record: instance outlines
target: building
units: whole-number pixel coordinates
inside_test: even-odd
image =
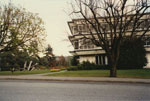
[[[82,63],[83,61],[87,61],[97,64],[102,65],[106,65],[108,64],[108,60],[106,54],[105,56],[105,51],[100,47],[98,47],[92,43],[90,39],[85,38],[84,36],[90,36],[90,32],[87,29],[91,26],[84,23],[83,24],[84,20],[85,19],[73,19],[73,20],[68,22],[68,25],[70,29],[71,35],[69,37],[70,41],[72,44],[74,48],[74,50],[69,52],[74,56],[78,56],[79,58],[79,62]],[[148,62],[146,67],[149,68],[150,68],[150,40],[146,40],[145,43],[145,48],[147,52],[146,57]],[[140,28],[138,31],[139,35],[144,29],[143,25],[142,24]],[[144,18],[149,17],[149,15],[145,15]],[[99,18],[99,20],[103,20],[103,18]],[[107,24],[104,24],[104,26],[107,26]],[[144,37],[148,37],[150,36],[146,36]],[[129,29],[130,31],[130,28]]]

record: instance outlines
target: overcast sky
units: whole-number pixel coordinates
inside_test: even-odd
[[[70,34],[69,29],[67,24],[68,23],[66,22],[71,20],[65,11],[67,11],[69,9],[68,4],[71,0],[1,0],[0,2],[3,3],[7,3],[7,5],[10,1],[17,6],[22,6],[20,7],[26,8],[26,10],[34,13],[38,13],[41,18],[42,18],[45,23],[46,32],[47,34],[46,43],[51,45],[53,49],[53,53],[56,55],[63,55],[65,56],[72,55],[68,52],[72,50],[74,50],[73,49],[70,42],[69,41],[65,41],[63,40],[67,39],[68,34],[66,33],[69,32]]]

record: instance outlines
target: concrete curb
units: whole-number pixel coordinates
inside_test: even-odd
[[[104,82],[119,83],[139,83],[150,84],[150,79],[141,79],[125,78],[117,78],[101,77],[56,77],[40,76],[32,76],[26,75],[24,76],[0,76],[0,80],[34,80],[49,81],[63,81],[78,82]]]

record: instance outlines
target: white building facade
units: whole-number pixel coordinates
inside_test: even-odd
[[[106,65],[108,64],[108,60],[104,50],[100,47],[95,46],[90,39],[85,38],[84,36],[88,37],[89,35],[90,37],[90,33],[87,30],[87,29],[86,25],[82,23],[82,20],[84,19],[73,19],[72,21],[68,22],[69,27],[71,32],[71,35],[69,37],[70,41],[72,44],[74,48],[74,50],[69,52],[74,56],[78,56],[80,58],[78,58],[80,63],[82,63],[84,61],[88,61],[92,63],[94,63],[100,65]],[[146,52],[146,57],[148,62],[146,66],[144,67],[146,68],[150,68],[150,40],[147,40],[145,43],[145,47],[147,54]],[[148,35],[147,37],[149,37]]]

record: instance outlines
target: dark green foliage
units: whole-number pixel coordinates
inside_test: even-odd
[[[23,70],[25,62],[27,62],[27,64],[28,66],[31,60],[33,65],[34,64],[35,64],[39,62],[37,58],[38,57],[33,56],[35,55],[31,56],[30,56],[28,52],[24,51],[17,51],[15,54],[14,58],[15,56],[16,60],[13,62],[17,64],[13,66],[18,70]]]
[[[16,50],[12,51],[4,52],[0,53],[0,67],[2,70],[3,71],[8,71],[13,69],[18,70],[23,70],[24,66],[25,61],[26,62],[29,63],[31,61],[34,63],[32,64],[38,63],[38,59],[37,58],[33,56],[29,56],[29,54],[25,51],[21,51]]]
[[[88,62],[90,61],[84,61],[83,63],[78,65],[78,69],[81,70],[89,70],[96,69],[98,67],[93,63]]]
[[[55,62],[55,57],[43,56],[45,57],[41,57],[39,61],[39,65],[45,66],[49,68],[50,67],[52,67],[54,62]]]
[[[146,55],[146,51],[144,47],[144,42],[142,40],[138,40],[136,39],[132,40],[126,39],[123,43],[120,48],[120,58],[118,64],[118,69],[140,69],[144,67],[142,66],[145,66],[147,62]]]
[[[76,56],[73,56],[72,60],[71,61],[71,65],[73,66],[77,66],[79,63],[78,58],[80,57]]]
[[[9,71],[9,69],[10,71],[13,66],[15,64],[13,63],[14,59],[12,54],[8,52],[6,53],[4,53],[0,54],[0,66],[2,71],[5,70]]]
[[[78,67],[76,66],[71,66],[66,69],[69,71],[73,71],[78,70]]]
[[[109,70],[109,67],[106,65],[97,65],[93,63],[91,63],[88,61],[84,61],[83,63],[79,64],[76,66],[72,66],[67,69],[67,70],[71,71],[72,70],[98,70],[96,69],[101,70]]]
[[[37,57],[39,58],[39,65],[41,65],[47,67],[47,68],[52,67],[55,61],[55,56],[54,56],[52,47],[51,47],[49,43],[48,45],[45,49],[45,56],[41,57]]]
[[[48,67],[49,66],[49,62],[47,57],[45,56],[41,58],[40,59],[40,65]]]
[[[53,55],[53,50],[51,46],[50,45],[49,43],[45,50],[46,51],[46,55]]]

